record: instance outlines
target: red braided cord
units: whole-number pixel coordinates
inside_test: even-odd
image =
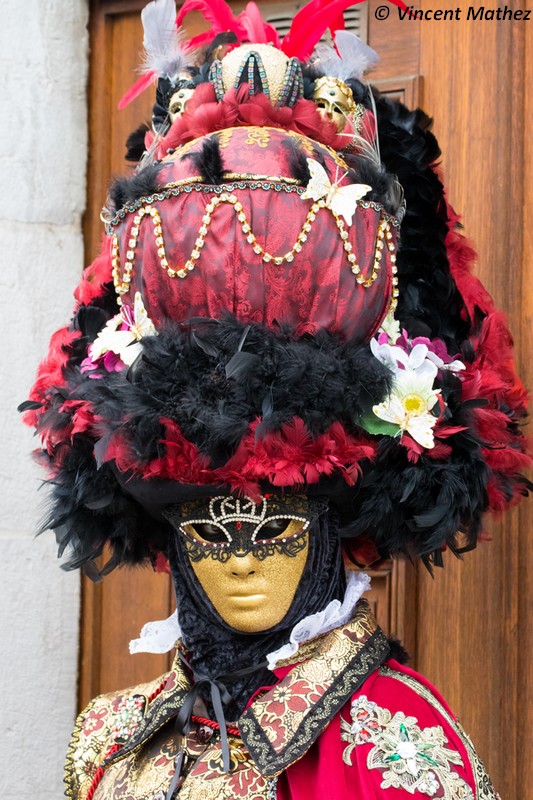
[[[219,730],[220,728],[219,724],[214,721],[194,715],[191,716],[192,720],[196,723],[208,726],[215,730]],[[231,735],[236,736],[240,736],[240,733],[238,729],[233,727],[227,726],[226,731]]]
[[[99,766],[95,773],[87,794],[85,800],[93,800],[95,792],[105,773],[105,767]],[[214,729],[220,729],[219,724],[211,720],[193,715],[192,718],[194,722],[205,725]],[[148,698],[148,704],[150,704],[163,690],[167,682],[167,677],[161,683]],[[104,761],[119,750],[124,745],[120,743],[115,743],[107,752],[103,760]],[[227,731],[230,735],[239,736],[240,732],[237,728],[227,727]]]
[[[105,768],[101,765],[96,771],[87,794],[85,800],[92,800],[95,792],[105,773]],[[148,698],[148,704],[150,704],[163,690],[167,682],[167,676]],[[115,743],[107,752],[103,760],[104,761],[112,755],[122,748],[123,744],[119,743]]]
[[[150,704],[163,690],[167,682],[168,678],[166,676],[161,683],[148,698],[148,704]]]
[[[105,770],[101,765],[97,770],[94,776],[87,794],[86,800],[92,800],[95,792],[99,784],[105,773]],[[117,743],[109,749],[104,758],[104,760],[106,759],[116,752],[121,749],[122,745]]]

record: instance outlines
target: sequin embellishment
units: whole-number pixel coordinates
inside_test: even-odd
[[[348,765],[352,765],[352,752],[359,745],[372,744],[367,759],[367,768],[383,770],[382,789],[393,788],[402,789],[411,794],[418,793],[443,800],[475,800],[472,791],[464,779],[452,769],[452,765],[464,766],[459,754],[446,746],[447,739],[441,726],[420,728],[415,717],[407,716],[401,711],[392,716],[390,711],[379,706],[363,695],[352,701],[351,709],[351,723],[341,719],[341,740],[348,743],[343,753],[343,760]]]
[[[144,716],[147,704],[146,699],[143,695],[133,695],[123,699],[118,707],[117,714],[113,731],[115,742],[119,743],[123,743],[132,736],[139,726]]]

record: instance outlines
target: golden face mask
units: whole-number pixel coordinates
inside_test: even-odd
[[[292,603],[306,564],[309,544],[308,531],[311,518],[306,497],[292,497],[282,501],[264,498],[258,505],[248,498],[217,497],[210,499],[208,507],[205,501],[181,506],[178,532],[184,539],[186,552],[195,575],[211,603],[224,622],[236,630],[248,633],[258,633],[275,627],[286,615]]]
[[[335,123],[339,132],[343,131],[348,120],[355,114],[357,107],[351,90],[347,84],[337,78],[330,76],[325,76],[320,78],[316,81],[313,95],[313,99],[321,115]]]

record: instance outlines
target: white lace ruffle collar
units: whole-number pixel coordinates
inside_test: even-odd
[[[321,611],[304,618],[294,626],[287,643],[277,650],[267,655],[268,667],[272,671],[278,662],[291,657],[297,653],[299,645],[344,624],[351,619],[356,604],[364,592],[370,588],[370,577],[362,572],[348,570],[346,591],[343,600],[333,600]],[[130,653],[165,653],[173,649],[177,641],[181,636],[177,610],[166,619],[146,623],[141,630],[139,638],[132,640],[129,645]]]

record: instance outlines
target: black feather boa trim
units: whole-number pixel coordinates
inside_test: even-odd
[[[167,325],[158,335],[143,339],[143,354],[127,372],[109,373],[100,370],[98,379],[74,369],[68,377],[76,398],[90,403],[108,437],[127,424],[134,451],[142,464],[160,455],[161,418],[176,422],[185,437],[209,460],[212,469],[224,464],[233,454],[253,421],[261,419],[256,436],[278,430],[295,417],[301,418],[312,436],[317,436],[339,421],[349,426],[387,396],[392,383],[389,369],[375,359],[367,345],[344,341],[325,331],[297,338],[288,330],[273,331],[258,325],[246,325],[229,316],[222,320],[196,320],[194,325]]]
[[[194,485],[149,477],[154,464],[168,452],[163,420],[171,420],[205,460],[209,471],[228,463],[252,427],[258,443],[299,417],[314,441],[337,424],[357,436],[356,419],[389,393],[390,375],[365,346],[342,342],[326,332],[296,340],[289,331],[270,331],[256,325],[245,325],[232,318],[194,321],[194,325],[172,326],[143,341],[143,353],[129,370],[118,373],[82,373],[78,365],[94,327],[93,315],[83,307],[76,318],[84,336],[75,342],[65,372],[68,388],[51,390],[39,430],[57,444],[46,458],[53,471],[51,512],[44,526],[55,528],[62,551],[68,546],[72,554],[66,568],[84,567],[94,578],[98,576],[92,563],[108,541],[114,554],[107,570],[121,563],[137,563],[165,549],[169,528],[160,513],[166,504],[193,496],[231,492],[234,485]],[[444,425],[459,430],[446,437],[446,458],[438,458],[429,451],[415,459],[397,437],[371,437],[376,458],[363,457],[358,467],[360,478],[351,486],[340,471],[302,488],[310,494],[327,494],[340,511],[343,538],[370,537],[380,555],[405,554],[438,563],[444,545],[455,551],[475,546],[487,500],[489,473],[471,416],[473,404],[460,402],[460,381],[450,373],[441,384],[446,406]],[[105,453],[116,436],[126,442],[133,468],[124,475]],[[92,422],[80,430],[76,415],[82,407],[90,414]],[[283,491],[263,481],[259,491]]]
[[[390,100],[373,89],[375,96],[381,157],[388,171],[396,175],[404,190],[406,205],[406,211],[401,227],[401,246],[397,259],[399,286],[399,298],[396,316],[413,339],[418,336],[443,339],[450,353],[459,352],[463,341],[469,336],[470,322],[463,300],[451,273],[445,242],[449,230],[443,186],[435,170],[441,151],[431,129],[432,120],[422,110],[410,111],[401,104]]]

